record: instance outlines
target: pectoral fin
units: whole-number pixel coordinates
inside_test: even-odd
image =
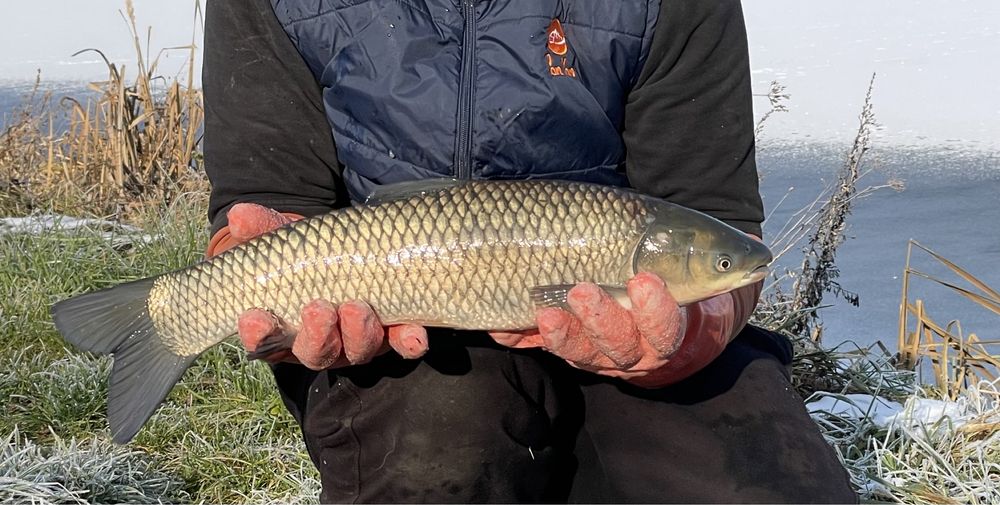
[[[278,333],[267,337],[260,341],[254,351],[247,353],[247,359],[252,360],[263,359],[272,354],[284,350],[290,350],[294,342],[294,335],[286,335],[282,333]]]
[[[559,284],[557,285],[546,285],[529,288],[529,295],[536,308],[544,308],[551,307],[569,310],[569,306],[567,300],[569,290],[573,288],[574,284]],[[606,292],[616,301],[627,309],[631,309],[631,302],[624,287],[605,285],[597,285]]]

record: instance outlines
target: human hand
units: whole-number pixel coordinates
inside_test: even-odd
[[[369,305],[362,301],[349,301],[337,306],[325,300],[313,300],[301,309],[300,326],[295,327],[266,309],[256,308],[244,312],[239,318],[238,333],[244,346],[252,358],[259,358],[273,363],[282,361],[300,363],[314,371],[365,363],[391,348],[405,358],[413,359],[422,356],[428,349],[427,331],[420,325],[404,324],[385,327]],[[241,203],[233,206],[228,213],[229,226],[214,237],[208,255],[214,255],[303,217],[291,214],[283,214],[256,204]]]
[[[570,290],[567,297],[569,311],[556,308],[540,308],[536,314],[537,330],[514,333],[493,332],[490,336],[503,345],[516,348],[541,347],[564,359],[572,366],[602,375],[621,378],[643,387],[661,387],[678,381],[697,371],[720,354],[732,336],[736,320],[733,296],[727,293],[680,308],[663,281],[654,274],[644,272],[638,274],[627,283],[627,292],[632,308],[627,308],[617,302],[597,285],[582,282]]]

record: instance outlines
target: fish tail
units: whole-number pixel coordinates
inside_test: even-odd
[[[135,281],[99,291],[82,295],[54,304],[51,311],[56,326],[65,339],[79,349],[99,354],[113,354],[114,360],[108,388],[108,417],[113,439],[117,443],[125,443],[132,439],[153,413],[197,356],[179,356],[164,345],[147,309],[147,299],[156,277]]]

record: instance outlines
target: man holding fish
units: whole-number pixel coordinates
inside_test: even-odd
[[[759,241],[763,216],[755,166],[749,66],[741,8],[737,0],[540,0],[329,0],[214,0],[207,5],[204,83],[206,106],[205,160],[212,187],[210,261],[186,271],[55,306],[56,324],[75,345],[116,357],[109,411],[117,441],[131,438],[193,358],[236,328],[250,355],[270,362],[285,403],[302,427],[306,446],[323,479],[322,502],[761,501],[854,501],[845,472],[807,415],[787,376],[791,349],[783,338],[748,325],[771,255]],[[146,304],[142,328],[122,318],[121,335],[155,335],[159,352],[172,364],[147,374],[148,390],[127,388],[132,338],[111,341],[86,321],[123,293]]]

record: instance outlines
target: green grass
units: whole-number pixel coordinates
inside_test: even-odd
[[[40,236],[0,234],[0,338],[6,345],[0,355],[0,398],[7,410],[0,420],[4,466],[0,467],[0,501],[101,502],[133,501],[236,502],[315,501],[319,488],[316,473],[306,455],[295,422],[282,405],[267,365],[247,362],[240,347],[228,341],[201,356],[135,440],[125,447],[111,445],[105,414],[106,382],[111,360],[71,351],[56,332],[47,311],[52,303],[70,296],[183,267],[201,259],[207,238],[203,198],[187,198],[142,220],[142,230],[153,239],[145,243],[137,234],[111,241],[92,231],[52,232]]]
[[[104,412],[106,401],[106,389],[105,380],[110,370],[110,359],[99,360],[83,355],[59,357],[38,353],[33,347],[3,358],[3,367],[7,371],[0,383],[0,397],[7,399],[5,416],[0,421],[0,433],[9,433],[16,429],[34,441],[49,442],[56,437],[86,437],[107,427]]]

